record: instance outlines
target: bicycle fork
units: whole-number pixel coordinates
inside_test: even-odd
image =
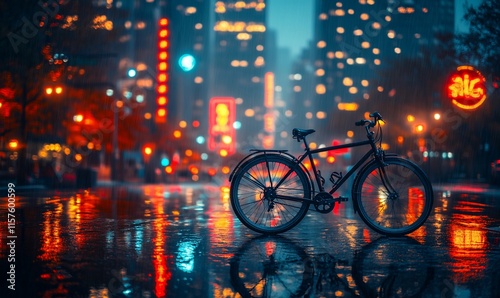
[[[399,194],[398,193],[395,189],[390,182],[385,170],[385,166],[383,164],[378,170],[379,174],[381,177],[382,184],[383,184],[388,194],[387,199],[388,197],[388,200],[394,201],[399,198]]]

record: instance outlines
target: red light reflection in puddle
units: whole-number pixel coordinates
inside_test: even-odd
[[[486,268],[487,259],[486,252],[488,246],[485,227],[487,226],[487,218],[484,214],[484,205],[472,202],[464,201],[460,201],[458,205],[453,210],[461,213],[454,212],[451,218],[451,222],[449,232],[450,251],[449,252],[452,259],[451,265],[451,269],[454,275],[453,280],[458,283],[464,283],[484,278],[484,272]]]

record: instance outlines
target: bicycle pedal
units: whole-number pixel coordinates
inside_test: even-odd
[[[348,201],[349,199],[346,197],[338,196],[340,197],[335,198],[334,200],[339,203]]]

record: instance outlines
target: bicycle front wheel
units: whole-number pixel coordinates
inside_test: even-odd
[[[426,175],[417,165],[410,161],[399,157],[385,157],[382,164],[375,159],[363,169],[353,186],[353,197],[357,205],[360,216],[365,223],[372,229],[381,234],[391,236],[399,236],[409,234],[422,226],[431,212],[433,201],[433,193],[432,186]]]
[[[279,155],[264,154],[255,157],[245,163],[235,176],[231,184],[230,199],[233,210],[241,222],[249,228],[259,233],[272,234],[285,232],[299,223],[308,211],[310,196],[310,190],[308,177],[298,165],[290,159]]]

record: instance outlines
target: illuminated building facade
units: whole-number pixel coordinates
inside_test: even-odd
[[[118,69],[114,69],[116,84],[116,89],[112,96],[125,101],[126,107],[138,104],[145,107],[143,118],[153,130],[158,108],[157,102],[158,96],[157,92],[158,54],[160,21],[164,4],[158,0],[153,1],[94,1],[95,5],[105,8],[109,11],[108,19],[114,19],[114,26],[119,28],[118,42],[111,51],[117,53],[118,63]],[[167,97],[163,96],[165,103],[161,105],[163,109],[166,105]],[[168,36],[163,36],[166,41]],[[166,30],[166,25],[163,25],[164,29]]]
[[[316,126],[326,125],[328,119],[341,115],[346,116],[345,111],[358,118],[364,112],[352,113],[358,109],[358,103],[371,99],[369,92],[377,87],[376,77],[381,69],[388,66],[393,60],[420,56],[422,48],[435,45],[435,34],[442,32],[454,32],[454,1],[449,0],[435,1],[412,1],[377,0],[331,1],[317,0],[315,10],[314,56],[314,104],[305,108]]]
[[[169,123],[176,124],[185,120],[189,127],[197,128],[200,123],[208,123],[208,99],[207,95],[208,77],[209,38],[210,26],[210,0],[176,0],[167,2],[167,10],[163,13],[171,19],[170,26],[171,32],[170,45],[171,49],[170,62],[171,69],[169,86],[170,90],[169,115]]]
[[[262,146],[263,116],[266,112],[263,107],[264,95],[264,76],[266,72],[266,5],[264,0],[242,1],[229,0],[229,1],[215,1],[215,19],[213,28],[215,36],[213,74],[210,93],[212,97],[234,97],[236,101],[237,122],[242,124],[236,136],[239,149],[249,146]]]
[[[121,43],[118,47],[120,62],[118,76],[121,80],[118,85],[122,94],[128,91],[130,96],[134,96],[140,92],[144,93],[144,101],[148,108],[146,120],[150,119],[157,124],[166,123],[176,124],[182,120],[188,123],[207,121],[208,99],[204,98],[207,91],[208,50],[209,17],[210,0],[176,0],[172,1],[158,0],[146,1],[118,1],[112,2],[115,10],[121,12],[115,25],[125,27],[125,33],[120,39]],[[167,101],[161,100],[160,105],[166,107],[165,114],[161,112],[163,120],[159,122],[153,120],[158,120],[158,88],[166,81],[166,90],[161,90],[162,95],[168,94]],[[135,77],[127,77],[127,70],[133,68],[137,71]],[[165,80],[158,77],[160,72],[166,76]],[[161,63],[166,66],[165,70],[159,68]],[[159,48],[162,41],[165,48]],[[112,5],[106,3],[102,0],[102,5]]]

